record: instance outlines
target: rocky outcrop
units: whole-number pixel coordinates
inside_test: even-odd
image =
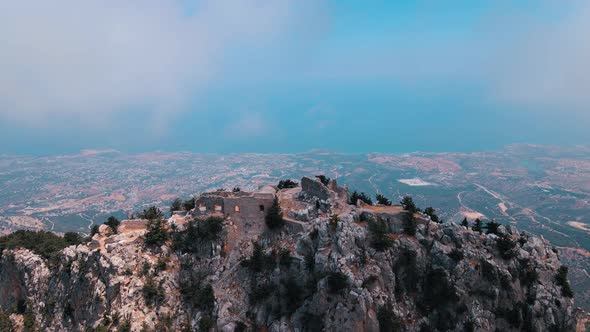
[[[329,191],[327,187],[321,182],[317,179],[313,179],[306,177],[301,178],[302,194],[307,195],[311,197],[316,197],[321,200],[327,200],[329,197]]]
[[[234,226],[226,219],[222,233],[216,238],[200,237],[191,243],[168,242],[161,247],[145,248],[142,238],[145,230],[132,229],[113,235],[106,231],[95,235],[93,249],[86,245],[67,247],[54,261],[48,261],[25,249],[5,250],[0,259],[0,307],[18,317],[32,319],[39,330],[60,331],[117,330],[123,325],[134,331],[147,330],[155,331],[202,330],[232,331],[241,329],[279,331],[521,331],[575,331],[576,321],[573,300],[565,295],[556,278],[561,264],[557,255],[538,238],[511,227],[501,227],[496,235],[484,235],[455,224],[438,224],[419,218],[415,236],[403,234],[403,227],[396,226],[404,218],[382,221],[395,224],[386,227],[386,246],[376,249],[374,224],[380,217],[349,207],[336,218],[321,214],[308,222],[274,231],[262,230],[253,242],[232,231]],[[181,225],[170,236],[174,238],[187,225]]]

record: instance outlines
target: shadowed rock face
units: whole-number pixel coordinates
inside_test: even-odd
[[[329,192],[328,188],[317,179],[312,179],[304,176],[301,180],[302,192],[312,197],[316,197],[321,200],[327,200],[329,197]]]
[[[354,207],[345,208],[336,223],[329,221],[330,212],[316,212],[312,220],[290,224],[275,232],[258,226],[243,230],[248,224],[234,224],[232,218],[226,219],[219,237],[195,237],[191,243],[192,251],[169,242],[159,248],[145,248],[141,238],[145,230],[134,227],[126,230],[124,221],[118,234],[99,233],[93,236],[99,250],[83,245],[65,248],[57,260],[50,263],[32,252],[22,249],[4,251],[0,263],[0,294],[10,294],[9,299],[0,299],[1,308],[8,311],[18,299],[26,301],[27,314],[33,316],[39,330],[56,331],[84,331],[102,326],[107,330],[117,331],[114,318],[122,322],[129,316],[132,331],[141,331],[143,321],[151,331],[177,331],[188,325],[195,331],[207,317],[216,331],[232,331],[243,324],[250,330],[289,331],[377,331],[398,329],[402,331],[495,331],[573,331],[576,323],[573,300],[565,296],[555,277],[561,264],[557,255],[538,238],[520,232],[514,227],[500,228],[499,233],[514,244],[507,259],[503,253],[498,236],[481,234],[454,224],[434,224],[418,216],[416,236],[402,234],[402,218],[392,214],[385,222],[389,247],[375,250],[376,234],[364,220],[378,220],[381,215]],[[207,285],[211,285],[215,299],[208,302]],[[256,251],[252,239],[258,242]],[[167,261],[163,269],[160,261]]]

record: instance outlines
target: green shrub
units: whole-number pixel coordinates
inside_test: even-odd
[[[247,259],[243,259],[240,264],[255,273],[259,273],[272,268],[274,264],[274,260],[272,255],[266,255],[262,246],[257,242],[253,242],[253,252],[251,257]]]
[[[204,240],[211,241],[218,239],[219,235],[223,229],[223,219],[216,217],[210,217],[197,223],[198,227],[198,237]]]
[[[265,222],[268,228],[272,230],[280,228],[284,223],[283,214],[282,216],[282,211],[279,204],[278,199],[275,198],[273,204],[269,209],[265,217]]]
[[[47,259],[54,257],[59,252],[67,246],[71,245],[72,237],[68,235],[68,238],[61,237],[51,232],[43,231],[37,231],[19,230],[8,235],[0,237],[0,258],[3,251],[8,249],[23,248],[28,249],[41,256]]]
[[[474,222],[473,227],[472,225],[472,230],[477,232],[482,233],[483,231],[483,225],[480,219],[478,217]]]
[[[144,300],[148,306],[158,305],[164,300],[165,296],[163,288],[161,284],[156,284],[152,276],[148,276],[144,285],[142,289],[142,292]]]
[[[241,321],[238,321],[236,324],[236,325],[233,332],[246,332],[247,330],[247,325]]]
[[[287,180],[280,180],[277,186],[277,187],[279,190],[284,189],[296,188],[298,185],[298,183],[289,179],[285,179]]]
[[[410,236],[415,236],[417,228],[417,223],[415,218],[413,214],[411,213],[405,213],[403,216],[403,227],[404,233]]]
[[[290,266],[293,259],[293,258],[289,249],[285,248],[282,248],[279,253],[279,265],[284,266],[288,268]]]
[[[199,332],[208,332],[214,326],[215,322],[213,319],[207,316],[203,316],[199,321]]]
[[[171,203],[170,207],[170,211],[171,215],[174,211],[181,211],[183,208],[183,201],[179,198],[175,198]]]
[[[457,262],[461,261],[464,257],[464,254],[462,250],[455,248],[447,255],[456,262]]]
[[[387,303],[386,305],[380,307],[377,312],[377,318],[379,325],[379,332],[394,332],[401,331],[401,324],[398,319],[393,312],[391,303]]]
[[[349,285],[348,277],[344,274],[341,272],[332,272],[328,274],[327,278],[328,288],[328,292],[332,294],[337,294],[348,287]]]
[[[270,296],[274,291],[276,287],[272,284],[263,284],[259,285],[254,286],[251,291],[249,294],[249,299],[250,303],[254,305],[260,303]]]
[[[75,232],[65,232],[63,237],[65,241],[68,245],[76,245],[80,244],[84,242],[84,238],[77,233]]]
[[[461,226],[468,227],[469,225],[469,223],[466,217],[465,216],[461,223]]]
[[[297,281],[293,276],[289,277],[289,278],[282,280],[282,290],[281,299],[285,302],[286,312],[290,314],[296,311],[296,310],[301,304],[305,290]]]
[[[435,209],[431,207],[428,207],[424,209],[424,214],[425,214],[430,217],[431,221],[438,223],[440,223],[441,222],[438,216],[435,212],[437,211]]]
[[[189,211],[195,208],[195,199],[193,198],[191,198],[183,202],[183,207],[185,211]]]
[[[94,224],[94,225],[91,226],[90,235],[90,237],[93,237],[94,235],[99,233],[99,225]]]
[[[4,312],[4,311],[0,309],[0,331],[7,332],[14,332],[14,325],[8,314]]]
[[[392,205],[392,201],[387,198],[383,195],[381,194],[377,194],[376,197],[377,204],[386,206],[390,206]]]
[[[110,227],[111,230],[113,234],[117,234],[118,232],[118,226],[119,226],[121,222],[116,218],[114,216],[110,216],[104,224]]]
[[[354,190],[349,199],[349,204],[353,205],[357,205],[357,204],[359,200],[369,205],[373,205],[372,199],[366,194],[363,192],[362,192],[359,194],[356,190],[355,192]]]
[[[558,269],[558,273],[555,277],[556,284],[561,287],[562,291],[562,295],[567,297],[572,298],[574,294],[572,289],[571,288],[568,278],[568,267],[566,266],[562,266]]]
[[[161,219],[149,219],[147,226],[147,231],[144,236],[144,244],[147,246],[160,246],[164,244],[168,239],[168,233],[165,228]]]
[[[369,220],[368,224],[368,228],[370,235],[371,246],[379,251],[383,251],[393,246],[393,241],[389,237],[388,226],[386,222],[380,219],[376,220]]]
[[[416,207],[412,197],[408,196],[404,196],[400,202],[400,203],[404,209],[413,214],[420,211],[420,209]]]
[[[160,219],[164,216],[163,215],[160,209],[154,206],[152,206],[147,209],[145,209],[141,212],[138,215],[140,219],[144,219],[153,220]]]
[[[324,175],[316,175],[316,179],[317,177],[322,183],[323,184],[327,186],[331,180],[331,179],[327,177]]]
[[[485,228],[487,229],[486,234],[498,234],[498,229],[501,224],[493,221],[491,221],[487,223]]]
[[[507,260],[515,257],[516,253],[514,249],[516,246],[516,242],[507,236],[499,236],[496,240],[496,244],[502,258]]]

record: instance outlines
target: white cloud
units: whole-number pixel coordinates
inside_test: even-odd
[[[574,1],[568,4],[572,10],[558,20],[550,20],[546,17],[547,22],[533,22],[525,29],[517,30],[511,38],[512,42],[505,45],[499,51],[492,76],[495,81],[493,96],[502,101],[528,107],[547,107],[589,113],[590,101],[590,46],[588,33],[590,29],[590,3],[586,1]],[[506,29],[505,34],[511,32]]]
[[[95,121],[104,121],[112,114],[128,109],[144,109],[157,123],[171,112],[181,110],[191,95],[215,76],[224,48],[237,42],[261,43],[279,36],[304,14],[300,9],[307,5],[300,1],[240,0],[214,0],[195,2],[191,11],[179,1],[131,0],[112,1],[92,0],[81,1],[73,0],[39,1],[0,1],[0,117],[32,123],[43,123],[58,114]]]
[[[271,127],[268,123],[263,114],[259,112],[247,111],[249,112],[241,112],[238,114],[231,114],[229,117],[229,123],[225,129],[225,136],[231,139],[239,139],[271,136]]]

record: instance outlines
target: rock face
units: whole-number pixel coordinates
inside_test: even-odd
[[[312,197],[316,197],[321,200],[327,200],[329,197],[329,191],[327,187],[317,179],[313,179],[306,177],[301,178],[302,193],[308,195]]]
[[[133,331],[215,330],[220,331],[248,330],[291,331],[574,331],[576,324],[573,300],[565,295],[555,279],[561,264],[557,255],[537,238],[511,227],[501,228],[502,236],[482,235],[464,227],[453,224],[436,224],[420,218],[415,236],[404,235],[397,227],[387,227],[388,247],[375,249],[376,234],[371,225],[379,216],[365,214],[362,218],[353,206],[341,212],[336,223],[327,213],[307,222],[297,222],[274,231],[262,230],[254,243],[238,236],[227,219],[219,236],[211,238],[201,236],[189,244],[167,243],[157,248],[145,248],[142,238],[145,230],[132,229],[115,235],[97,234],[94,239],[96,249],[83,245],[69,247],[62,251],[57,260],[48,261],[26,249],[6,250],[0,259],[0,307],[7,312],[16,309],[12,317],[27,317],[41,331],[114,331],[127,326]],[[305,187],[321,195],[325,186],[317,187],[313,179],[314,184]]]

